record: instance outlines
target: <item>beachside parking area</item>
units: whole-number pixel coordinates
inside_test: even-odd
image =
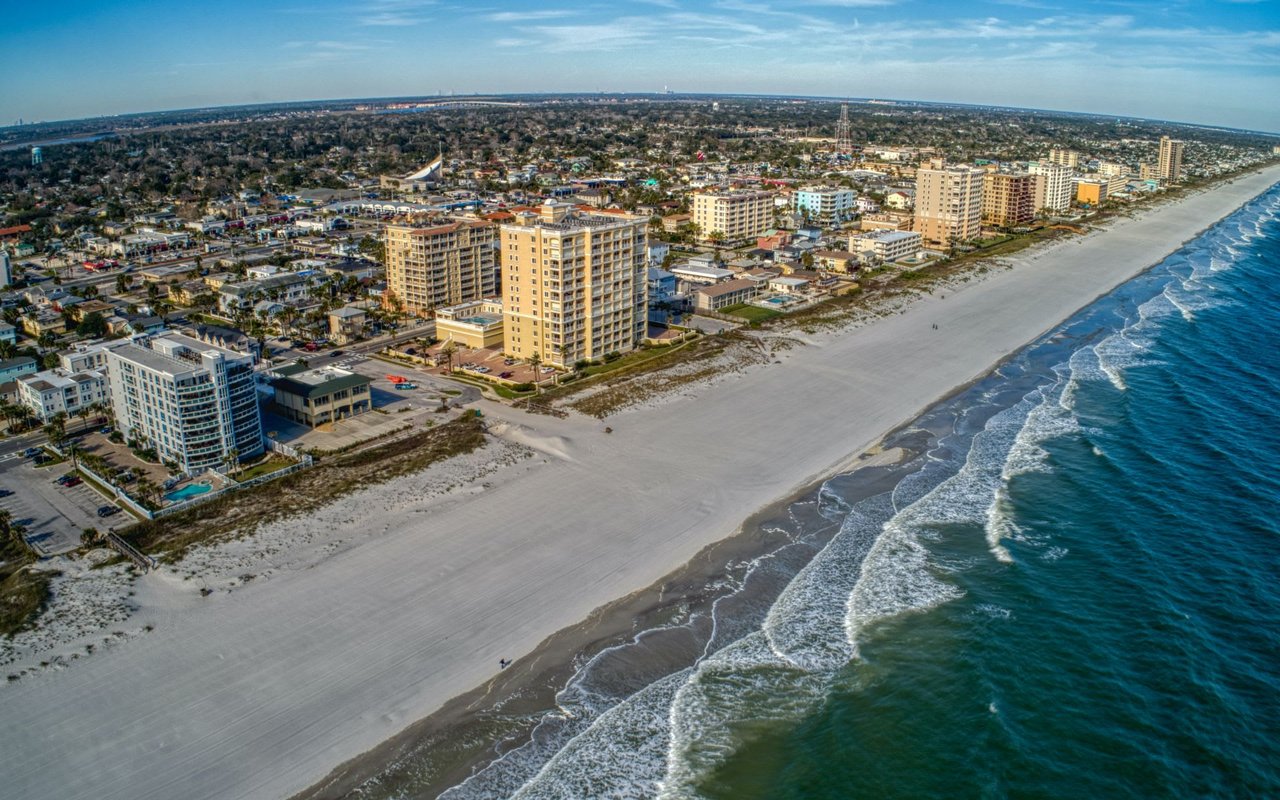
[[[124,511],[105,518],[99,518],[96,512],[99,507],[114,504],[84,482],[72,487],[65,487],[56,483],[57,478],[71,471],[71,461],[37,469],[28,459],[11,456],[0,462],[0,490],[13,493],[0,498],[0,506],[10,512],[12,520],[26,526],[28,542],[39,555],[46,556],[69,551],[80,546],[80,535],[87,526],[105,530],[117,524],[134,522],[133,517]]]

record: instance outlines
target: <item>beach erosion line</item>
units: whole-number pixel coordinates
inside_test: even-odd
[[[1174,251],[1193,232],[1226,215],[1274,183],[1280,170],[1250,175],[1028,259],[983,281],[920,300],[903,313],[875,321],[853,334],[827,335],[785,354],[784,364],[745,372],[660,407],[619,413],[607,438],[592,421],[525,421],[566,445],[573,459],[554,458],[468,498],[415,512],[407,499],[390,514],[372,504],[351,525],[380,533],[308,569],[271,578],[208,602],[169,603],[169,588],[141,580],[137,602],[165,607],[154,632],[69,669],[5,687],[0,702],[10,733],[0,738],[0,777],[16,796],[246,798],[290,796],[493,676],[499,660],[531,652],[548,636],[585,619],[612,600],[651,585],[709,545],[732,534],[753,509],[833,473],[884,436],[1108,291]]]

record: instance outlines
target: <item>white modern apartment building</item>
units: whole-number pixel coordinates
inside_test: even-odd
[[[1177,183],[1180,178],[1185,146],[1184,142],[1172,139],[1167,136],[1162,136],[1159,143],[1158,170],[1160,179],[1170,183]]]
[[[698,227],[702,241],[718,241],[731,246],[750,241],[763,234],[773,226],[774,202],[775,194],[769,191],[749,190],[730,190],[697,193],[693,195],[693,208],[692,221]]]
[[[879,263],[891,263],[902,259],[916,256],[923,246],[922,234],[913,231],[879,230],[850,236],[850,251],[871,256]]]
[[[845,188],[811,186],[798,189],[794,196],[794,205],[796,211],[824,224],[837,224],[853,217],[857,196],[853,190]]]
[[[611,353],[628,353],[638,345],[647,331],[647,219],[606,212],[580,213],[563,204],[547,203],[534,212],[517,212],[515,222],[501,225],[502,269],[502,307],[504,318],[504,351],[517,358],[538,357],[543,363],[567,366],[579,360],[597,360]]]
[[[10,256],[7,250],[0,246],[0,288],[8,288],[13,282],[13,276],[11,260]]]
[[[140,337],[107,350],[110,393],[117,427],[128,440],[138,440],[155,450],[162,460],[175,462],[187,474],[223,465],[231,453],[241,460],[261,454],[265,448],[253,367],[253,357],[204,343],[181,334],[167,333],[151,337]]]
[[[98,370],[73,371],[57,368],[17,378],[18,401],[29,408],[41,422],[47,422],[60,412],[72,418],[82,410],[108,402],[109,392],[107,380],[104,374]]]
[[[1074,194],[1074,173],[1070,167],[1046,161],[1028,163],[1028,171],[1036,177],[1035,196],[1035,207],[1037,212],[1044,210],[1057,212],[1069,210]]]

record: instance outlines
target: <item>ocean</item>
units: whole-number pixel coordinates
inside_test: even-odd
[[[1280,325],[1280,185],[1223,220],[1152,269],[1086,308],[885,442],[909,455],[901,464],[838,475],[755,526],[756,554],[729,561],[705,594],[673,604],[637,632],[582,658],[549,707],[503,721],[499,706],[483,730],[500,743],[444,798],[635,798],[1280,797]],[[419,797],[439,769],[421,747],[354,794],[363,797]]]

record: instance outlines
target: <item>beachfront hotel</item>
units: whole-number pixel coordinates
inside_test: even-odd
[[[1180,179],[1185,143],[1181,141],[1174,140],[1167,136],[1162,136],[1159,145],[1159,152],[1157,168],[1159,178],[1169,183],[1177,183]]]
[[[774,204],[775,196],[772,192],[755,190],[730,190],[726,191],[703,192],[694,194],[692,220],[699,230],[701,239],[707,242],[716,241],[731,246],[751,241],[764,234],[773,227]]]
[[[515,221],[501,226],[502,266],[502,298],[504,349],[510,356],[527,359],[536,355],[543,363],[562,366],[633,350],[647,331],[647,220],[620,213],[586,212],[564,204],[548,203],[536,210],[516,213]]]
[[[936,160],[931,166],[919,169],[916,174],[916,208],[914,229],[926,241],[934,244],[947,245],[976,238],[980,233],[985,170],[965,165],[946,166]]]
[[[184,473],[193,474],[205,468],[222,466],[231,454],[241,461],[261,454],[265,448],[252,357],[172,332],[152,337],[140,337],[124,344],[106,347],[108,381],[117,428],[127,440],[136,440],[154,449],[162,460],[174,462]]]
[[[434,309],[495,296],[498,290],[497,227],[488,221],[457,221],[426,228],[403,225],[389,225],[386,229],[387,303],[402,302],[404,311],[416,315],[429,315]]]

